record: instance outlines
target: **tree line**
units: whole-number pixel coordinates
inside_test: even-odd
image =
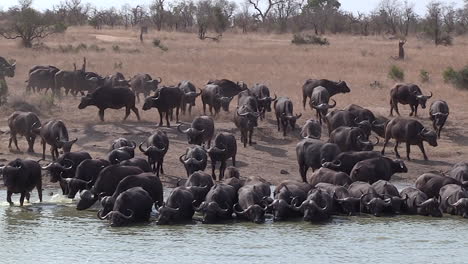
[[[406,0],[382,0],[371,13],[354,13],[342,10],[340,0],[246,0],[241,4],[228,0],[181,0],[177,2],[166,0],[154,0],[149,6],[124,4],[121,8],[112,7],[101,9],[95,7],[91,4],[85,4],[78,0],[66,0],[48,10],[42,12],[32,8],[32,0],[20,0],[18,5],[0,13],[0,35],[8,39],[20,38],[26,47],[30,47],[37,40],[54,33],[66,30],[67,26],[89,25],[97,29],[119,27],[131,28],[138,27],[153,28],[160,30],[197,33],[200,39],[206,39],[210,33],[220,35],[227,31],[236,31],[244,33],[257,32],[280,33],[295,33],[305,31],[313,31],[316,35],[341,33],[367,36],[387,34],[403,39],[410,35],[429,38],[437,45],[449,45],[454,36],[468,33],[468,0],[461,9],[437,0],[428,2],[425,15],[418,15],[415,11],[414,4]]]

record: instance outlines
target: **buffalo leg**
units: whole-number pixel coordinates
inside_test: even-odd
[[[36,188],[38,193],[39,201],[42,202],[42,182],[39,182],[36,186]]]
[[[400,156],[398,152],[399,141],[396,141],[394,148],[395,154],[397,158],[400,158]]]
[[[176,109],[176,123],[179,123],[179,112],[180,108],[178,106]]]
[[[400,116],[399,109],[398,108],[398,104],[396,103],[394,103],[393,107],[398,116]]]
[[[232,163],[235,168],[236,165],[236,161],[235,154],[232,158]]]
[[[307,96],[303,95],[303,99],[302,104],[303,102],[303,107],[305,110],[306,106]]]
[[[46,147],[46,143],[42,138],[41,143],[43,148],[43,152],[42,159],[45,159],[45,153]]]
[[[159,114],[160,118],[159,127],[163,126],[163,113],[158,109]]]
[[[212,163],[212,177],[215,182],[216,180],[215,170],[216,168],[216,161],[212,160],[211,165]]]
[[[125,112],[125,116],[123,120],[124,121],[127,119],[130,114],[130,108],[128,107],[126,107]]]
[[[170,123],[169,119],[170,113],[168,110],[166,113],[166,123],[168,128],[170,128]]]
[[[203,103],[203,114],[206,115],[206,105],[207,104]]]
[[[224,175],[226,167],[226,162],[224,159],[221,163],[220,167],[219,178],[220,181],[224,179]]]
[[[301,165],[303,166],[300,166],[300,171],[301,177],[303,181],[303,182],[307,182],[307,178],[306,177],[308,169],[309,168],[305,165]]]
[[[249,145],[252,145],[257,143],[253,141],[252,142],[253,130],[252,128],[249,132],[248,130],[249,136]]]
[[[20,198],[20,206],[23,206],[25,197],[26,197],[26,192],[22,192]]]
[[[410,157],[410,145],[411,144],[407,143],[406,144],[407,157],[408,161],[411,160]]]
[[[279,133],[281,129],[280,128],[280,121],[278,116],[276,116],[277,124],[277,128]]]
[[[427,162],[428,158],[425,151],[424,147],[423,142],[420,142],[418,145],[422,153],[423,153],[424,159],[425,160],[426,160]]]
[[[241,131],[241,141],[244,145],[244,149],[246,147],[247,143],[247,132],[245,131]]]
[[[12,193],[12,192],[8,190],[7,193],[7,201],[11,207],[12,206],[14,205],[14,204],[11,199]]]
[[[137,116],[137,120],[140,121],[140,118],[139,111],[134,105],[131,109],[135,114]]]
[[[27,202],[29,203],[30,201],[30,192],[26,192],[25,197]]]
[[[98,114],[101,121],[104,122],[104,109],[99,109],[99,110]]]
[[[441,135],[441,131],[444,125],[443,123],[438,129],[438,137],[439,139]]]
[[[415,105],[414,109],[415,109],[414,114],[415,118],[417,116],[418,106],[419,105]]]
[[[37,136],[34,135],[30,136],[28,141],[29,147],[28,152],[33,153],[34,153],[34,145],[36,137]]]
[[[159,161],[160,166],[160,170],[161,174],[164,174],[163,163],[164,160],[162,158],[160,162]]]
[[[415,109],[413,105],[410,105],[411,112],[410,112],[409,116],[413,116],[413,115],[415,111]]]

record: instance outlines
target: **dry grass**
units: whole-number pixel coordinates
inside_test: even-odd
[[[18,43],[2,40],[0,46],[3,54],[18,61],[16,78],[7,79],[12,94],[23,97],[27,70],[35,64],[52,64],[64,69],[73,69],[73,61],[80,65],[83,56],[88,58],[88,69],[105,75],[114,72],[114,64],[122,61],[122,71],[127,77],[140,72],[163,77],[163,84],[175,84],[181,80],[190,80],[202,88],[208,79],[223,78],[246,81],[249,85],[259,82],[266,83],[276,94],[293,98],[298,112],[306,112],[300,124],[313,115],[310,110],[301,110],[301,86],[307,78],[325,78],[335,80],[346,80],[353,92],[348,95],[337,95],[338,108],[342,108],[351,103],[362,105],[384,115],[388,115],[389,90],[395,83],[387,77],[391,65],[397,65],[405,70],[405,81],[419,83],[421,68],[430,73],[431,81],[421,87],[426,91],[433,91],[434,98],[448,100],[452,110],[448,125],[438,148],[428,148],[428,155],[432,162],[409,162],[410,172],[405,178],[414,178],[424,171],[434,169],[444,169],[451,163],[468,159],[467,148],[468,140],[464,135],[468,131],[465,117],[468,113],[467,94],[444,83],[440,73],[449,66],[460,68],[468,62],[466,50],[467,39],[457,39],[453,47],[436,47],[421,40],[409,39],[406,48],[407,61],[395,61],[389,57],[397,55],[398,42],[379,37],[327,36],[332,45],[324,46],[291,45],[291,35],[251,35],[225,34],[221,42],[200,41],[195,34],[167,32],[150,32],[144,44],[139,43],[137,31],[105,30],[98,31],[83,27],[69,29],[66,34],[48,38],[45,44],[52,48],[62,45],[95,44],[107,50],[103,52],[81,51],[77,53],[66,53],[28,50],[16,47]],[[106,110],[106,123],[99,124],[96,107],[77,112],[78,99],[68,98],[58,103],[56,114],[42,118],[63,118],[72,129],[72,134],[84,137],[77,147],[93,152],[97,156],[103,156],[108,143],[112,138],[124,135],[141,140],[155,128],[147,122],[139,124],[132,121],[120,124],[124,111]],[[299,179],[294,150],[297,138],[293,136],[283,139],[281,134],[275,132],[274,121],[261,122],[256,138],[259,145],[238,151],[242,174],[263,176],[275,182],[285,178],[279,174],[280,169],[286,169],[292,174],[287,177]],[[168,162],[167,171],[174,175],[184,175],[177,160],[178,155],[187,147],[182,138],[171,131],[172,147]],[[224,114],[219,120],[218,128],[230,131],[234,126],[230,121],[230,114]],[[8,137],[4,135],[0,151],[7,160],[22,154],[10,154],[6,142]],[[141,113],[144,120],[154,123],[159,118],[154,110]],[[170,49],[166,52],[152,46],[151,40],[157,37]],[[6,118],[11,111],[3,111],[0,118],[0,130],[6,131]],[[114,52],[112,45],[119,45],[122,50],[140,50],[140,53]],[[421,111],[422,120],[428,125],[428,110]],[[374,81],[378,81],[385,87],[381,89],[369,87]],[[423,157],[415,147],[412,156],[419,161]],[[401,112],[406,116],[409,111],[404,105]],[[22,139],[19,147],[25,148],[25,143]],[[130,120],[136,120],[131,114]]]

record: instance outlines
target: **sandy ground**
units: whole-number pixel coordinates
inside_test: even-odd
[[[52,119],[61,119],[67,124],[71,138],[79,138],[72,151],[89,151],[94,158],[104,158],[112,139],[124,137],[139,143],[157,129],[168,131],[170,146],[165,161],[165,181],[172,182],[175,177],[185,178],[185,171],[178,158],[188,147],[186,136],[177,132],[175,119],[171,128],[158,128],[159,117],[156,110],[142,111],[138,104],[143,121],[137,123],[135,115],[131,114],[128,121],[122,122],[124,110],[106,110],[106,122],[99,122],[95,106],[78,111],[79,98],[67,97],[52,104],[45,103],[51,98],[44,95],[29,95],[24,92],[27,69],[36,64],[52,64],[67,69],[74,60],[79,64],[83,55],[89,59],[88,69],[105,75],[117,71],[112,68],[113,62],[122,61],[125,67],[119,70],[129,77],[138,72],[147,72],[155,76],[162,76],[164,84],[174,84],[186,78],[202,88],[208,79],[223,78],[246,81],[249,86],[257,82],[266,82],[272,91],[280,96],[289,96],[295,101],[295,111],[304,113],[297,126],[316,115],[309,109],[301,109],[301,86],[306,78],[324,78],[346,80],[351,88],[352,94],[334,96],[340,109],[353,102],[387,117],[389,110],[388,102],[389,90],[395,82],[386,77],[388,66],[397,62],[388,59],[395,51],[394,42],[380,38],[331,37],[331,47],[297,47],[289,43],[290,35],[225,35],[220,43],[200,42],[194,35],[166,32],[158,34],[169,49],[166,53],[148,45],[140,46],[136,42],[128,44],[130,37],[136,39],[137,33],[120,30],[99,32],[85,28],[71,30],[67,35],[49,39],[48,45],[53,46],[59,43],[97,43],[108,48],[104,53],[86,52],[75,54],[66,54],[50,52],[36,52],[19,48],[2,39],[0,46],[8,50],[7,57],[14,57],[19,63],[16,78],[7,79],[11,95],[10,102],[22,99],[40,108],[42,122]],[[424,172],[432,170],[446,170],[454,163],[468,159],[468,152],[466,92],[460,91],[443,82],[440,73],[448,64],[458,68],[466,62],[466,44],[462,38],[455,47],[436,49],[428,43],[415,41],[408,44],[408,61],[400,62],[407,72],[407,81],[418,82],[418,71],[423,68],[429,70],[433,79],[430,83],[422,85],[423,89],[434,93],[434,98],[429,101],[440,98],[448,101],[451,107],[451,115],[436,149],[425,145],[430,161],[424,161],[418,147],[412,147],[412,161],[407,163],[410,172],[394,178],[403,181],[412,181]],[[285,137],[277,131],[274,113],[268,113],[266,120],[260,121],[254,135],[255,145],[244,148],[240,143],[240,134],[231,120],[238,100],[234,99],[231,105],[231,112],[222,114],[216,118],[216,131],[234,133],[238,139],[238,166],[243,176],[261,176],[274,184],[287,179],[300,180],[296,158],[295,147],[300,139],[299,129]],[[18,157],[40,159],[40,153],[31,155],[22,152],[10,151],[7,147],[9,137],[6,117],[15,110],[10,107],[1,107],[0,119],[0,160],[4,163]],[[116,43],[128,48],[140,48],[142,53],[134,54],[113,53],[109,46]],[[429,128],[428,109],[420,110],[420,120]],[[375,79],[384,84],[382,89],[368,88]],[[193,116],[200,115],[201,103],[199,98]],[[27,145],[25,139],[19,139],[20,150],[26,150]],[[408,106],[400,106],[403,117],[409,114]],[[394,157],[392,143],[387,149],[387,156]],[[180,120],[189,124],[193,118],[184,115]],[[35,146],[36,153],[42,151],[38,139]],[[323,139],[327,140],[326,128],[323,126]],[[375,149],[381,151],[382,141]],[[404,145],[400,150],[400,154],[405,154]],[[50,160],[50,153],[47,147],[47,159]],[[135,156],[144,157],[137,150]]]

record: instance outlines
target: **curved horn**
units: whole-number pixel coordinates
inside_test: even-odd
[[[238,116],[246,116],[250,113],[247,113],[239,114],[239,110],[238,108],[236,112]]]
[[[378,145],[380,141],[378,137],[376,136],[375,135],[376,141],[377,139],[376,143],[373,143],[371,142],[373,145],[374,146]]]
[[[98,218],[102,220],[105,220],[114,212],[112,211],[108,213],[104,216],[102,216],[102,211],[103,211],[102,209],[98,211],[97,216]]]
[[[328,104],[328,108],[330,108],[330,109],[335,107],[337,103],[336,102],[334,99],[329,99],[335,103],[332,105]]]
[[[296,120],[302,117],[302,113],[301,112],[298,116],[297,113],[295,117],[296,119]]]
[[[148,152],[149,147],[145,148],[147,149],[145,151],[142,146],[144,143],[145,142],[141,142],[139,145],[139,149],[141,152],[146,154],[147,150]]]
[[[225,214],[229,212],[229,206],[226,202],[226,209],[221,208],[218,203],[212,202],[210,202],[210,204],[214,204],[212,203],[216,204],[216,211],[219,213]]]
[[[233,205],[233,211],[237,214],[243,216],[247,210],[248,209],[241,211],[239,211],[235,208],[240,205],[237,203]]]
[[[198,93],[197,92],[196,97],[200,96],[203,92],[204,91],[200,88],[198,88],[200,91],[200,93]]]
[[[184,164],[185,164],[186,160],[181,157],[183,157],[187,155],[185,154],[184,154],[179,157],[179,161]]]
[[[54,163],[55,162],[52,162],[47,165],[42,167],[41,166],[42,170],[46,170],[50,168]]]
[[[112,211],[115,213],[119,215],[125,219],[130,220],[133,216],[134,214],[133,210],[129,209],[126,210],[131,213],[130,214],[129,216],[128,216],[124,214],[119,211]]]
[[[429,96],[424,96],[428,99],[429,99],[433,97],[433,95],[432,91],[431,91]]]
[[[192,206],[195,211],[198,212],[202,210],[207,206],[206,202],[202,202],[197,208],[195,205],[195,203],[198,201],[194,200],[192,203]]]
[[[71,165],[63,168],[65,169],[63,170],[67,171],[71,170],[73,168],[74,164],[75,163],[71,160],[67,159],[63,160],[72,164]]]
[[[159,79],[158,83],[162,83],[162,78],[160,77],[156,77]]]
[[[193,128],[187,128],[189,129],[183,130],[181,128],[182,124],[180,124],[177,126],[177,130],[182,133],[186,134],[190,132],[189,131]]]

